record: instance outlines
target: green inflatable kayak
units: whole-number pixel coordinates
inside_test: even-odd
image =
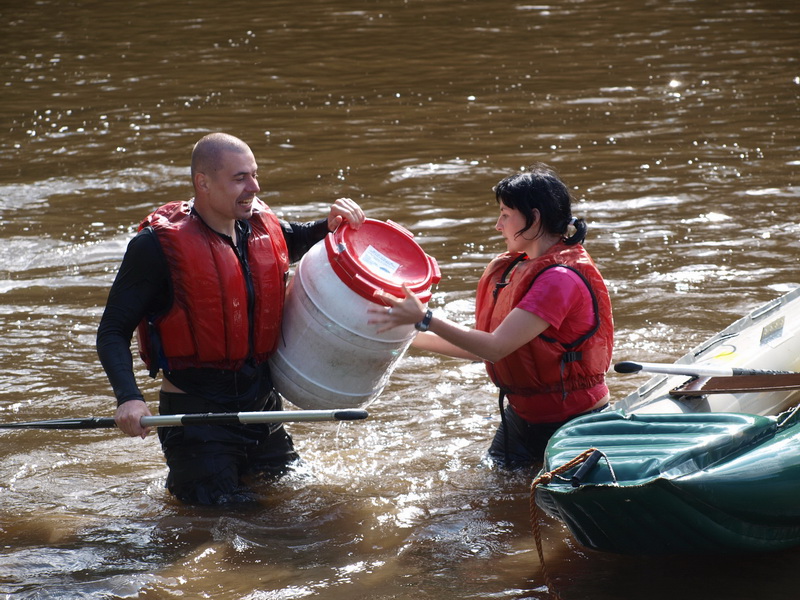
[[[800,409],[800,386],[796,376],[781,373],[798,369],[800,358],[800,288],[747,315],[670,366],[639,365],[661,373],[606,412],[576,418],[557,431],[547,447],[543,473],[559,473],[534,488],[536,505],[565,524],[579,543],[595,550],[628,554],[717,553],[772,551],[800,544]],[[591,458],[559,472],[579,455]],[[637,370],[627,362],[622,370]]]

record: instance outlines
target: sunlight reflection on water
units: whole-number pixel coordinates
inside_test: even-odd
[[[46,1],[12,8],[7,28],[0,170],[0,357],[0,414],[8,421],[110,414],[114,403],[94,350],[94,334],[111,281],[139,220],[160,203],[189,197],[188,162],[191,145],[207,131],[228,130],[252,144],[260,166],[261,196],[286,218],[310,221],[324,214],[333,197],[352,196],[375,218],[399,222],[439,261],[443,276],[430,305],[460,323],[473,324],[474,289],[486,263],[503,248],[494,228],[497,210],[491,188],[501,177],[538,159],[555,164],[578,198],[574,212],[590,224],[587,246],[610,284],[617,332],[615,359],[671,360],[754,307],[797,285],[798,198],[796,33],[800,12],[792,6],[761,7],[745,2],[626,3],[619,6],[588,0],[562,6],[451,1],[365,8],[349,2],[272,2],[258,7],[197,1],[191,11],[165,2],[73,4]],[[498,474],[484,458],[497,422],[496,394],[481,366],[411,352],[363,423],[291,425],[304,462],[281,482],[263,485],[258,505],[219,511],[180,507],[163,488],[166,470],[156,438],[128,440],[113,432],[3,431],[0,435],[0,593],[22,598],[238,598],[242,599],[545,598],[528,522],[530,474]],[[547,563],[564,598],[705,598],[709,581],[725,598],[786,597],[794,592],[797,551],[741,560],[665,561],[598,555],[577,547],[562,525],[543,523]],[[610,375],[611,394],[620,398],[642,381]],[[142,376],[143,391],[155,402],[157,383]]]

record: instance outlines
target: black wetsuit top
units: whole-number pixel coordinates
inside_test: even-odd
[[[171,283],[169,268],[154,231],[149,227],[140,231],[130,242],[110,292],[97,334],[97,351],[114,391],[118,405],[133,399],[143,399],[132,368],[131,339],[136,328],[144,316],[151,318],[166,312],[172,302]],[[198,396],[212,402],[228,404],[232,401],[242,401],[245,406],[264,385],[269,373],[265,364],[258,368],[248,366],[238,371],[196,368],[177,370],[163,374],[169,381],[191,396]],[[281,222],[291,262],[295,262],[327,234],[327,219],[309,223],[297,223]],[[247,263],[246,246],[251,227],[247,221],[236,221],[238,243],[236,249],[241,261]],[[220,235],[233,245],[230,236]]]

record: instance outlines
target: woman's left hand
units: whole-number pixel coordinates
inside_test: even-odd
[[[399,326],[418,323],[424,318],[426,310],[424,305],[414,293],[408,287],[404,282],[402,288],[405,298],[398,298],[380,290],[376,291],[374,295],[387,306],[369,308],[368,312],[376,316],[369,319],[368,323],[379,325],[377,332],[381,333]]]

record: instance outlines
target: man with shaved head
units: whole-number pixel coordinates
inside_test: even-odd
[[[118,405],[115,417],[118,426],[126,435],[145,437],[149,431],[140,425],[141,418],[151,414],[135,378],[130,347],[133,331],[137,332],[140,354],[153,378],[162,373],[159,406],[160,414],[210,413],[279,410],[283,407],[269,376],[268,360],[278,342],[289,263],[297,261],[306,251],[345,221],[357,229],[366,218],[360,207],[347,197],[335,200],[326,218],[306,224],[281,221],[256,195],[260,191],[256,159],[246,142],[225,133],[211,133],[195,143],[190,169],[195,196],[189,201],[174,201],[155,210],[142,221],[137,234],[130,242],[111,290],[97,333],[98,354],[111,383]],[[252,476],[281,476],[298,457],[291,438],[280,423],[241,425],[193,425],[159,428],[159,436],[169,469],[166,486],[178,499],[191,504],[220,504],[253,498],[245,481]]]
[[[191,160],[190,174],[193,182],[196,172],[217,172],[222,166],[222,158],[225,152],[247,153],[251,150],[248,145],[236,137],[223,133],[213,133],[205,136],[194,145]]]

